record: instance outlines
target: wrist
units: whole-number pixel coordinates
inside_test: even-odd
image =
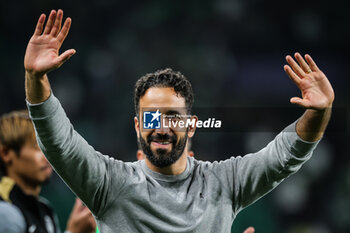
[[[25,70],[25,77],[30,80],[32,81],[37,80],[41,80],[47,75],[44,73],[37,72],[26,70]]]
[[[327,114],[332,111],[332,103],[328,104],[325,108],[319,109],[308,109],[309,111],[313,113],[313,115],[317,116],[321,116]]]
[[[49,98],[51,91],[50,84],[47,75],[45,74],[42,76],[34,76],[26,71],[25,86],[26,93],[26,97],[29,103],[34,104],[35,104],[43,102]]]

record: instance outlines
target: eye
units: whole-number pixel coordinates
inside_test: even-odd
[[[174,115],[168,115],[170,116],[166,116],[166,118],[168,121],[172,121],[175,122],[180,120],[180,117],[178,117]]]
[[[180,120],[182,118],[178,117],[173,117],[170,119],[174,122],[176,122]]]

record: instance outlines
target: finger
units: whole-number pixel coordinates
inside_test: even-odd
[[[252,227],[250,227],[246,229],[243,233],[254,233],[255,231],[256,230]]]
[[[294,55],[299,64],[304,72],[307,73],[311,73],[312,71],[309,66],[300,54],[301,53],[296,52],[298,53],[294,53],[296,54]]]
[[[57,16],[56,17],[55,22],[51,31],[50,34],[51,35],[55,37],[57,36],[60,29],[61,29],[61,25],[63,16],[63,12],[62,10],[58,10],[57,12]]]
[[[284,69],[285,71],[292,81],[299,87],[299,86],[301,82],[301,78],[296,74],[295,73],[291,68],[290,66],[286,65],[285,64]]]
[[[91,213],[91,218],[89,218],[90,225],[91,225],[93,229],[96,229],[96,221],[93,215]]]
[[[286,60],[293,70],[299,77],[303,77],[305,74],[305,73],[295,61],[292,57],[288,55],[287,57],[286,55]]]
[[[313,60],[309,54],[307,54],[306,53],[305,58],[310,66],[311,70],[314,71],[320,71],[320,70],[317,66],[315,62]]]
[[[64,25],[63,25],[62,29],[59,33],[57,37],[57,39],[60,43],[64,43],[63,42],[68,34],[71,24],[72,19],[68,17],[65,21]]]
[[[79,208],[80,209],[82,205],[82,201],[78,198],[76,198],[75,203],[73,207],[72,213],[75,212],[73,213],[79,212]]]
[[[95,230],[96,228],[96,223],[95,219],[91,214],[88,220],[89,225],[91,226],[92,230]]]
[[[83,218],[87,220],[89,220],[89,218],[93,217],[90,211],[87,207],[85,207],[80,211],[79,215],[82,220]]]
[[[54,63],[56,64],[56,68],[58,68],[62,65],[76,53],[77,52],[73,49],[69,49],[71,50],[68,50],[63,53],[58,57],[55,59]]]
[[[38,20],[35,30],[34,35],[39,35],[37,36],[41,35],[43,28],[43,27],[45,20],[46,16],[45,14],[41,14]]]
[[[292,97],[290,100],[291,103],[294,104],[298,105],[304,108],[310,108],[311,105],[310,102],[299,97]]]
[[[56,17],[56,11],[54,10],[52,10],[49,16],[48,20],[46,24],[46,26],[44,30],[44,33],[42,34],[48,34],[50,33],[54,22]]]

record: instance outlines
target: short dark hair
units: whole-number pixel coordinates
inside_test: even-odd
[[[14,111],[4,115],[0,117],[0,149],[9,150],[13,150],[19,156],[20,151],[25,144],[29,143],[33,145],[37,145],[34,127],[30,118],[27,110],[22,110],[18,111]],[[0,159],[0,172],[3,175],[7,175],[7,171],[6,167],[1,158]]]
[[[156,87],[168,87],[173,88],[176,93],[185,98],[186,107],[189,114],[190,113],[194,100],[193,92],[191,84],[184,75],[177,71],[173,71],[170,67],[162,70],[158,70],[153,73],[149,73],[143,76],[136,82],[134,92],[134,103],[135,111],[137,118],[139,115],[139,103],[140,99],[146,92],[149,88]]]

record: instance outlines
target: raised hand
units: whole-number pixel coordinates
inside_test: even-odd
[[[35,77],[39,78],[43,76],[47,73],[59,67],[72,56],[76,52],[74,49],[70,49],[59,55],[59,50],[66,37],[68,34],[71,24],[71,19],[69,18],[66,19],[62,28],[61,27],[63,15],[63,11],[61,10],[56,11],[52,10],[50,14],[44,30],[43,29],[46,16],[43,14],[40,16],[34,33],[29,42],[26,51],[24,61],[24,66],[26,71],[31,77]]]
[[[289,55],[285,58],[289,65],[284,65],[284,70],[293,81],[297,85],[301,92],[303,98],[297,97],[291,98],[290,102],[292,103],[308,109],[323,110],[331,107],[334,99],[334,92],[332,87],[330,83],[324,73],[318,68],[316,64],[313,60],[310,55],[306,54],[305,56],[306,62],[304,59],[299,53],[295,53],[295,58],[297,62]]]

